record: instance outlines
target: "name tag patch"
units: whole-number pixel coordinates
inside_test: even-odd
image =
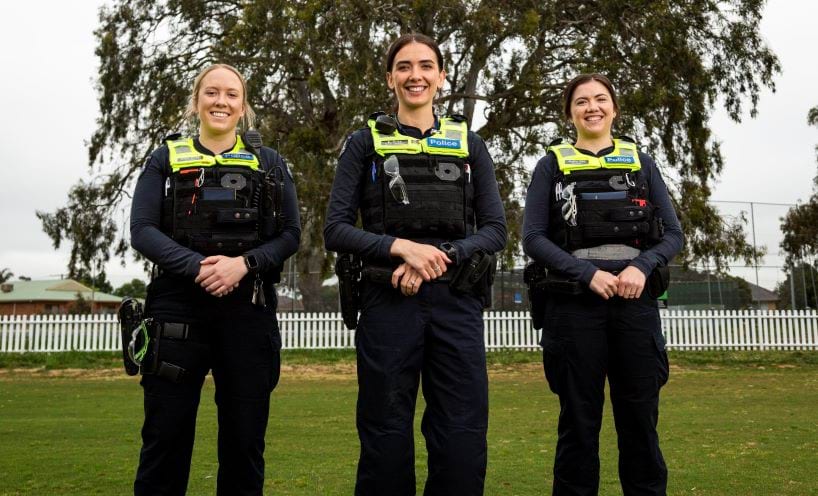
[[[204,156],[200,155],[195,155],[197,156],[178,157],[176,158],[176,162],[185,162],[202,160]]]
[[[409,144],[409,140],[383,140],[379,143],[383,146],[396,146],[405,145]]]
[[[222,154],[222,157],[226,159],[254,160],[254,155],[247,153],[224,153],[226,154]]]
[[[589,162],[589,160],[564,160],[565,164],[570,165],[587,165]]]

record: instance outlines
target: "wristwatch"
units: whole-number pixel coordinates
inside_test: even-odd
[[[450,242],[444,242],[439,245],[440,250],[443,251],[452,262],[455,265],[459,263],[459,257],[457,247]]]
[[[244,263],[247,268],[249,273],[253,274],[257,274],[259,271],[259,264],[256,256],[251,254],[252,255],[243,255]]]

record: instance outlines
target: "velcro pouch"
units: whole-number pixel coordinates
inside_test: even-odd
[[[648,233],[650,229],[650,224],[646,222],[606,222],[604,223],[593,223],[582,226],[582,231],[583,237],[588,238],[624,237],[629,236],[636,236]]]
[[[229,224],[253,222],[258,220],[258,209],[252,208],[227,208],[223,209],[219,209],[216,213],[216,222],[220,224]]]
[[[636,206],[632,207],[627,207],[611,210],[608,214],[608,220],[615,222],[640,221],[645,220],[649,218],[649,211],[648,207],[641,207]]]

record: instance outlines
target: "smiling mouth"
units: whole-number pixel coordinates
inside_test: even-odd
[[[225,118],[229,117],[229,114],[225,112],[215,111],[213,111],[209,114],[215,117]]]
[[[409,86],[405,89],[411,94],[415,94],[415,95],[423,93],[427,87],[425,86]]]

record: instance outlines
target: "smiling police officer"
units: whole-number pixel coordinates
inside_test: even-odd
[[[236,135],[239,121],[245,130],[252,126],[254,114],[248,103],[244,78],[234,67],[217,63],[206,68],[195,78],[187,115],[199,121],[199,134],[195,137],[172,136],[150,156],[136,184],[131,215],[132,246],[155,264],[154,276],[147,291],[145,335],[134,351],[141,364],[145,417],[142,433],[143,444],[134,489],[136,495],[182,495],[186,493],[201,388],[206,374],[212,370],[219,423],[217,495],[261,495],[264,476],[264,439],[268,418],[270,393],[278,382],[280,338],[275,315],[276,303],[275,284],[284,261],[299,248],[300,228],[295,188],[286,164],[275,150],[261,146],[258,134]]]
[[[597,73],[575,77],[564,90],[564,112],[576,129],[576,143],[555,141],[535,168],[527,194],[523,229],[525,253],[548,270],[540,286],[546,290],[544,306],[532,308],[532,314],[542,325],[544,371],[551,389],[560,399],[559,432],[554,469],[553,495],[593,495],[598,493],[599,477],[598,441],[607,375],[618,439],[620,480],[625,495],[662,495],[666,493],[667,471],[659,446],[657,431],[659,391],[668,378],[668,366],[656,299],[667,285],[667,265],[683,246],[682,231],[664,183],[654,161],[627,138],[612,139],[611,126],[619,110],[613,86],[607,78]]]
[[[505,219],[491,158],[481,137],[469,131],[462,117],[437,117],[432,110],[435,94],[446,80],[440,47],[427,36],[407,33],[393,42],[386,57],[386,79],[398,102],[397,115],[372,114],[367,127],[352,134],[339,158],[324,230],[326,248],[363,261],[360,294],[349,292],[351,303],[360,302],[361,312],[356,339],[359,386],[357,424],[361,447],[355,494],[360,495],[414,495],[415,490],[413,418],[420,377],[426,404],[422,425],[428,452],[429,471],[425,495],[480,495],[483,491],[487,457],[488,390],[481,310],[490,295],[493,254],[504,247],[506,240]],[[356,326],[357,309],[345,312],[349,326]],[[355,227],[360,209],[363,229]],[[350,263],[338,273],[349,274]]]

